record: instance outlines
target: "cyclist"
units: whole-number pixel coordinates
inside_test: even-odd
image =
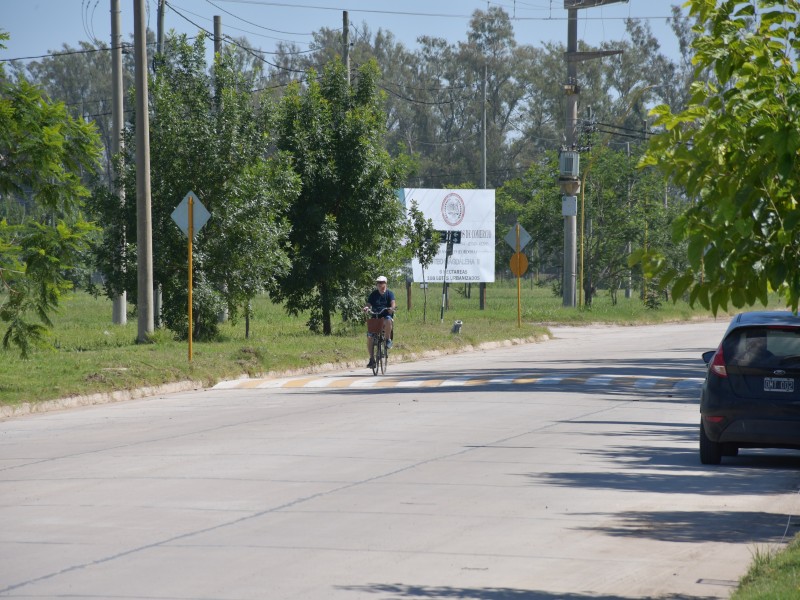
[[[392,347],[393,320],[392,317],[396,308],[396,302],[394,293],[388,287],[387,277],[379,275],[376,279],[376,289],[371,292],[367,299],[367,305],[363,308],[364,312],[371,312],[373,317],[384,319],[383,331],[386,339],[388,348]],[[374,343],[373,338],[368,332],[367,343],[367,347],[370,358],[367,367],[371,369],[374,365]]]

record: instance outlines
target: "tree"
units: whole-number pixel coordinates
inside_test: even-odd
[[[111,184],[111,153],[113,148],[111,50],[106,44],[98,41],[90,42],[81,41],[76,49],[65,43],[56,53],[39,60],[29,62],[25,68],[17,70],[43,89],[46,95],[54,101],[63,101],[72,117],[94,122],[103,144],[104,153],[101,159],[106,180]],[[123,52],[122,61],[123,89],[128,90],[133,83],[135,66],[133,52]],[[151,59],[154,51],[155,33],[148,31],[148,54]]]
[[[423,322],[426,322],[427,304],[427,285],[425,281],[425,270],[433,261],[439,250],[439,233],[434,227],[432,219],[425,219],[424,214],[419,210],[417,201],[413,200],[408,213],[407,248],[413,258],[419,261],[422,273],[424,297],[423,314]]]
[[[342,61],[337,59],[328,63],[319,82],[314,71],[309,71],[307,88],[303,89],[296,82],[290,86],[280,104],[277,134],[277,148],[291,154],[294,169],[301,179],[302,191],[289,209],[292,230],[290,236],[291,270],[277,277],[277,288],[272,298],[284,302],[289,314],[311,311],[310,327],[327,335],[332,334],[331,315],[338,311],[351,311],[379,270],[386,273],[403,259],[397,251],[403,224],[403,208],[395,194],[403,175],[404,167],[401,161],[392,159],[384,149],[385,117],[377,87],[379,72],[374,60],[358,69],[355,86],[349,85]]]
[[[225,52],[217,60],[212,73],[207,72],[203,35],[190,46],[184,36],[171,40],[150,86],[153,110],[150,122],[154,280],[161,285],[164,297],[163,316],[166,326],[181,335],[188,335],[188,285],[186,239],[170,216],[187,192],[193,191],[212,215],[193,243],[194,283],[193,332],[196,339],[211,339],[218,333],[217,314],[226,305],[233,317],[246,308],[253,295],[274,285],[275,277],[289,267],[284,246],[289,226],[285,216],[288,203],[297,194],[298,182],[285,155],[272,153],[269,131],[271,116],[267,106],[254,101],[246,78],[233,67],[235,56]],[[129,236],[126,254],[129,263],[121,265],[118,256],[122,230],[135,231],[136,203],[128,201],[120,211],[118,199],[104,189],[97,196],[96,208],[105,226],[104,242],[98,249],[98,260],[107,276],[106,293],[111,297],[127,289],[131,298],[136,298],[136,246]],[[126,132],[124,185],[127,198],[135,198],[135,125]]]
[[[534,241],[537,257],[534,265],[538,270],[562,263],[563,243],[563,221],[558,181],[558,155],[554,152],[549,152],[539,161],[532,163],[526,172],[520,177],[510,179],[496,193],[496,240],[503,240],[510,228],[518,222],[528,231]],[[501,244],[497,247],[496,258],[496,269],[505,270],[514,251],[508,244]]]
[[[81,211],[83,200],[89,193],[81,181],[81,174],[97,169],[101,148],[94,126],[70,117],[63,103],[50,104],[41,91],[22,76],[11,82],[0,63],[0,194],[7,198],[27,199],[38,207],[37,219],[28,218],[17,222],[0,219],[0,276],[1,290],[0,319],[8,325],[3,338],[3,348],[14,344],[26,358],[34,344],[41,342],[51,324],[49,316],[58,307],[61,294],[72,286],[65,274],[87,246],[93,226],[84,219]],[[0,31],[0,43],[9,36]]]
[[[687,4],[697,23],[694,30],[699,35],[693,42],[695,68],[713,70],[717,81],[699,79],[693,84],[690,102],[685,110],[675,113],[667,106],[659,106],[653,111],[665,132],[655,137],[643,164],[659,167],[674,183],[683,187],[693,204],[682,218],[677,220],[673,233],[676,240],[688,242],[688,265],[683,271],[668,265],[664,257],[644,252],[640,255],[649,274],[658,277],[662,286],[671,287],[674,299],[689,291],[689,300],[715,312],[731,304],[737,308],[757,303],[767,304],[769,290],[776,290],[795,312],[800,301],[800,247],[798,202],[800,187],[797,175],[800,152],[800,71],[798,67],[798,49],[800,1],[794,0],[759,0],[755,2],[690,0]]]

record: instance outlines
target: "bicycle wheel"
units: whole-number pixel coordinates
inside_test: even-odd
[[[374,352],[375,359],[373,363],[372,371],[374,376],[377,376],[380,366],[382,358],[382,351],[383,347],[382,336],[377,336],[373,338]]]
[[[385,374],[387,366],[388,360],[388,353],[387,340],[382,337],[380,341],[380,345],[379,347],[381,350],[380,357],[380,365],[381,373]]]

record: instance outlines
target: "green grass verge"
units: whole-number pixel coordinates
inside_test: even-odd
[[[78,292],[65,296],[50,338],[52,349],[37,350],[29,360],[22,360],[14,348],[0,351],[0,405],[10,405],[149,386],[187,380],[198,381],[208,386],[224,379],[313,368],[331,364],[355,364],[366,361],[364,326],[335,321],[334,336],[312,335],[306,327],[307,316],[291,317],[266,297],[256,298],[249,337],[245,337],[245,321],[224,323],[219,341],[193,344],[193,360],[189,363],[187,342],[175,340],[169,330],[156,330],[152,344],[137,344],[137,317],[130,316],[126,325],[112,325],[110,300]],[[576,324],[594,322],[628,324],[710,317],[706,311],[693,310],[684,303],[665,303],[658,310],[647,309],[638,298],[626,299],[622,293],[615,305],[606,291],[596,298],[591,308],[564,308],[549,286],[537,286],[526,281],[520,290],[521,325],[518,321],[517,287],[515,281],[488,284],[485,310],[480,310],[478,287],[453,286],[443,320],[441,316],[441,286],[430,285],[426,299],[419,285],[412,286],[410,303],[405,285],[394,286],[398,301],[394,360],[429,350],[449,351],[486,342],[546,335],[548,324]],[[451,329],[455,319],[464,321],[460,335],[452,335]]]
[[[783,551],[764,550],[758,549],[753,553],[753,561],[748,572],[741,580],[737,589],[731,596],[731,600],[781,600],[795,598],[800,598],[800,537],[796,536]]]

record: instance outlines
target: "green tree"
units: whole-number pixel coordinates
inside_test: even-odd
[[[496,240],[503,240],[509,230],[518,221],[528,232],[533,240],[529,249],[537,254],[531,266],[537,270],[560,270],[563,251],[563,218],[561,212],[561,199],[558,182],[558,156],[554,151],[545,154],[541,160],[533,163],[523,175],[509,180],[496,192]],[[503,243],[497,246],[496,259],[496,269],[501,272],[507,271],[509,262],[514,250],[507,244]]]
[[[94,126],[70,117],[63,103],[49,103],[40,89],[21,77],[11,82],[0,63],[0,193],[8,200],[26,200],[38,206],[38,219],[28,218],[17,222],[0,219],[0,320],[7,324],[2,347],[14,344],[26,358],[34,344],[42,342],[51,323],[49,315],[58,308],[60,295],[72,285],[65,275],[87,246],[93,226],[84,219],[81,210],[84,199],[89,193],[81,180],[82,173],[96,170],[101,148]],[[0,31],[0,43],[9,36]]]
[[[151,178],[154,280],[162,286],[164,324],[184,337],[188,332],[187,309],[188,296],[187,241],[170,216],[187,192],[193,191],[212,215],[193,243],[194,283],[193,332],[196,339],[213,338],[218,331],[217,313],[226,305],[234,319],[255,294],[274,285],[275,277],[289,267],[284,245],[289,225],[286,219],[287,204],[297,193],[298,181],[283,154],[271,154],[269,130],[270,110],[253,99],[247,79],[234,68],[235,55],[223,53],[210,74],[206,67],[203,35],[190,46],[184,36],[169,40],[168,51],[156,68],[156,75],[150,85],[153,112],[150,122]],[[125,255],[128,263],[122,264],[118,259],[122,231],[136,231],[136,205],[128,201],[120,212],[118,199],[104,189],[97,194],[97,209],[106,227],[103,243],[98,249],[98,260],[107,276],[106,292],[110,297],[126,289],[130,297],[136,299],[136,245],[129,234]],[[135,198],[135,125],[127,131],[124,183],[127,198]]]
[[[419,261],[422,272],[422,279],[424,295],[423,314],[423,322],[426,322],[427,306],[427,285],[425,279],[425,269],[430,266],[439,250],[439,233],[434,227],[432,219],[425,219],[424,215],[414,199],[408,212],[407,248],[413,258]]]
[[[278,286],[273,298],[284,302],[291,315],[306,310],[311,312],[310,327],[327,335],[332,334],[331,317],[337,310],[348,313],[361,297],[378,270],[385,273],[400,264],[402,257],[398,250],[403,224],[403,208],[395,194],[403,175],[404,163],[390,158],[384,149],[385,115],[376,85],[380,74],[374,60],[358,69],[355,85],[349,85],[342,61],[332,60],[318,82],[315,71],[309,72],[307,88],[292,83],[281,101],[277,137],[278,148],[291,154],[295,170],[301,178],[302,191],[290,208],[291,271],[277,277]]]
[[[677,222],[673,232],[676,240],[688,242],[688,265],[683,271],[670,266],[662,256],[642,253],[649,274],[659,276],[661,285],[671,286],[673,298],[689,291],[689,300],[715,312],[731,304],[738,308],[760,302],[766,306],[769,290],[777,290],[795,312],[800,301],[800,233],[800,211],[797,207],[800,190],[797,174],[800,149],[800,72],[798,62],[800,1],[794,0],[758,0],[754,2],[689,0],[690,15],[697,19],[693,44],[695,68],[712,70],[717,80],[698,79],[693,85],[691,101],[685,110],[675,113],[667,106],[659,106],[653,111],[665,132],[654,138],[644,164],[659,167],[673,183],[682,186],[694,204]]]

